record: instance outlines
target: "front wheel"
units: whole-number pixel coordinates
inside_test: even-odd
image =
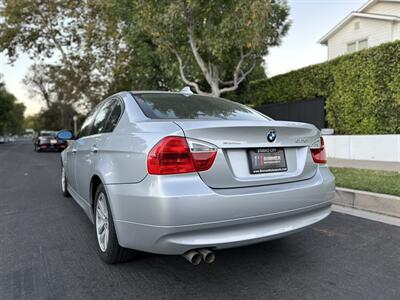
[[[98,251],[100,256],[103,261],[109,264],[114,264],[124,262],[128,260],[132,257],[133,250],[127,249],[120,246],[118,242],[113,220],[106,192],[103,184],[100,184],[97,189],[95,196],[95,226],[96,234],[98,245]]]

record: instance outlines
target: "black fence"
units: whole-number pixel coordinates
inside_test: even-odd
[[[272,118],[276,120],[296,121],[301,122],[310,123],[314,125],[319,129],[326,128],[325,113],[324,105],[325,99],[323,98],[315,98],[306,100],[286,103],[270,104],[255,107],[255,109]]]

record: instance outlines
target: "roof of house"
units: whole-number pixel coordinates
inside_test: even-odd
[[[372,6],[378,2],[400,2],[400,1],[376,0],[370,0],[365,4],[358,10],[350,13],[318,41],[318,43],[326,45],[330,37],[344,26],[354,18],[356,17],[363,18],[373,19],[378,20],[396,22],[400,22],[400,17],[393,15],[382,14],[370,13],[366,13],[365,11]]]

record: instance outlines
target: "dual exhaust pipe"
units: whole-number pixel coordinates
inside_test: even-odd
[[[201,261],[205,261],[204,262],[209,264],[214,262],[216,257],[215,256],[215,255],[211,250],[207,249],[198,249],[196,250],[190,250],[184,253],[183,256],[184,258],[194,265],[199,265]]]

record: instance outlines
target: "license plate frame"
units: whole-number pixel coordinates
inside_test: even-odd
[[[247,154],[250,174],[261,174],[270,173],[285,172],[288,170],[284,148],[270,148],[259,148],[247,149]]]

